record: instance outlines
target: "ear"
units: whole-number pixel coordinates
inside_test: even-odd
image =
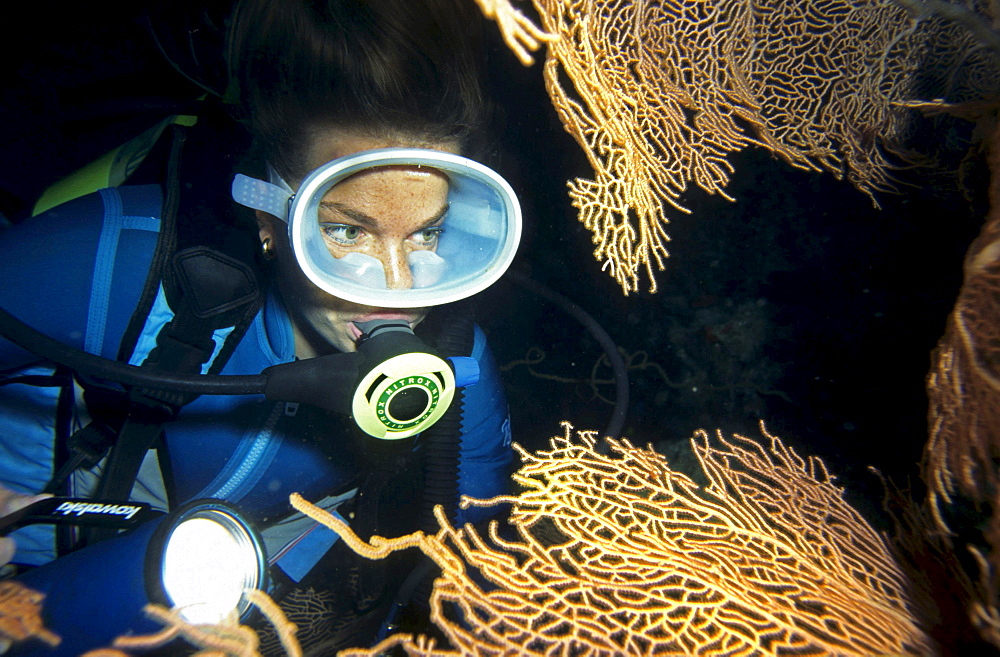
[[[276,244],[276,223],[278,220],[270,214],[260,210],[255,210],[261,243],[264,243],[266,239],[271,239],[272,244]]]

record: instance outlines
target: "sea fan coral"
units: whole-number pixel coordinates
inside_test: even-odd
[[[375,655],[395,644],[413,655],[606,655],[931,654],[933,649],[911,612],[907,581],[882,537],[848,504],[819,459],[802,459],[765,431],[768,447],[738,435],[728,439],[699,432],[691,442],[710,483],[705,488],[670,468],[661,454],[610,438],[611,455],[598,453],[594,432],[577,432],[566,422],[564,434],[550,439],[551,449],[531,454],[518,447],[523,463],[515,478],[522,488],[520,495],[464,504],[512,503],[509,525],[517,536],[510,538],[496,521],[485,538],[470,526],[455,529],[439,511],[440,532],[431,536],[420,532],[396,539],[374,537],[365,544],[344,524],[293,495],[293,505],[336,530],[358,553],[375,559],[404,547],[418,546],[443,569],[432,591],[432,619],[452,644],[446,648],[425,637],[393,636],[372,649],[347,651],[343,655]]]
[[[964,281],[942,337],[932,355],[932,367],[926,382],[929,400],[929,438],[924,451],[923,474],[929,489],[928,506],[934,515],[939,530],[946,533],[967,528],[949,526],[955,521],[984,527],[983,540],[967,545],[978,563],[980,583],[974,599],[969,601],[969,611],[983,637],[1000,649],[1000,475],[997,465],[1000,454],[1000,325],[996,322],[1000,311],[1000,120],[996,103],[949,108],[979,122],[991,174],[989,194],[990,210],[981,232],[970,246],[964,260]],[[978,511],[974,518],[964,518],[958,499],[970,500]]]
[[[546,89],[563,125],[588,156],[595,178],[571,180],[568,193],[581,221],[593,234],[595,257],[627,293],[637,290],[644,269],[655,292],[655,271],[665,265],[669,209],[688,212],[681,197],[692,186],[729,198],[724,190],[734,172],[730,156],[750,146],[762,146],[796,167],[844,176],[868,194],[891,188],[889,150],[900,162],[913,112],[905,105],[919,99],[969,100],[996,93],[1000,57],[977,38],[996,18],[996,4],[984,1],[963,3],[871,0],[694,0],[532,0],[542,29],[535,27],[506,0],[476,0],[489,18],[496,18],[505,39],[523,63],[531,60],[528,51],[548,41],[544,70]],[[965,20],[952,20],[957,11]]]
[[[163,630],[151,635],[127,635],[116,638],[113,648],[99,648],[86,653],[80,657],[130,657],[129,651],[143,652],[167,646],[195,657],[261,657],[258,634],[254,629],[240,624],[234,611],[231,617],[216,624],[193,624],[185,620],[178,609],[168,609],[160,605],[151,603],[143,609],[149,617],[163,625]],[[248,598],[273,625],[280,639],[283,654],[289,657],[301,657],[303,653],[295,635],[297,627],[289,622],[279,607],[265,592],[253,588],[244,592]],[[180,647],[179,638],[200,649],[196,652]]]

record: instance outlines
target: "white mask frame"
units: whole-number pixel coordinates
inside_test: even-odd
[[[418,308],[450,303],[473,295],[489,287],[505,273],[515,257],[522,233],[522,217],[520,205],[511,186],[495,171],[473,160],[455,154],[420,148],[386,148],[358,152],[332,161],[311,172],[294,193],[285,185],[266,182],[238,174],[233,182],[232,195],[238,203],[273,215],[287,223],[289,241],[298,264],[311,282],[332,296],[363,305],[390,308]],[[388,166],[425,166],[444,173],[449,178],[448,209],[440,245],[435,252],[415,251],[410,260],[416,286],[408,289],[389,289],[377,286],[378,277],[370,275],[374,264],[383,265],[377,259],[360,254],[338,259],[331,255],[322,239],[317,218],[320,201],[334,185],[363,170]]]

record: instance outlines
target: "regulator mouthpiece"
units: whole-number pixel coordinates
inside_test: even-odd
[[[425,430],[438,421],[448,409],[454,397],[456,385],[455,375],[449,362],[429,350],[427,346],[415,336],[406,322],[390,320],[374,320],[356,324],[363,333],[358,341],[358,351],[366,355],[366,362],[375,363],[361,378],[353,396],[351,410],[356,423],[368,434],[381,439],[392,440],[410,437]]]
[[[443,416],[454,399],[456,387],[475,384],[479,377],[478,362],[472,357],[444,358],[415,335],[407,322],[399,320],[374,320],[356,323],[362,334],[357,341],[357,351],[322,356],[273,366],[266,369],[265,397],[273,400],[306,403],[332,411],[350,415],[361,429],[375,438],[390,440],[408,438],[429,428]]]

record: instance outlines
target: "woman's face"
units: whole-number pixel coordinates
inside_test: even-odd
[[[414,166],[393,166],[365,170],[339,183],[327,192],[320,205],[319,220],[327,246],[334,256],[340,258],[353,251],[376,258],[382,263],[389,289],[408,289],[413,285],[407,258],[415,250],[434,250],[447,207],[448,181],[440,172]],[[285,222],[258,210],[257,214],[261,240],[270,239],[276,257],[278,283],[292,320],[297,357],[308,358],[338,350],[344,352],[355,351],[355,339],[361,334],[354,322],[376,319],[404,319],[414,326],[424,318],[428,309],[389,309],[360,305],[334,297],[315,286],[299,268],[290,246]],[[319,133],[308,152],[308,168],[312,170],[330,161],[362,150],[402,146],[418,146],[457,154],[457,145],[387,142],[352,132],[331,130]]]

